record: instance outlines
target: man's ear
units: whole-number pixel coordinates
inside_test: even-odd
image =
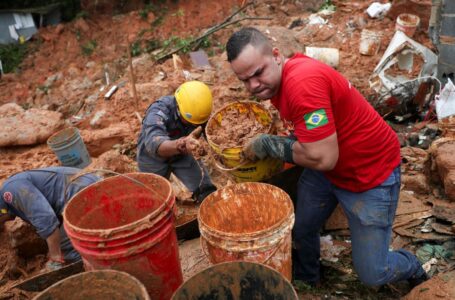
[[[274,59],[277,63],[279,66],[282,62],[282,57],[280,52],[278,48],[277,47],[273,47],[275,48],[272,48],[272,55],[274,58]]]

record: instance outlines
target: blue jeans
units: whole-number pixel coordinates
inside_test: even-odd
[[[362,282],[367,285],[375,286],[407,279],[413,276],[423,275],[424,271],[416,257],[406,250],[389,251],[392,226],[399,197],[400,181],[400,167],[397,167],[392,173],[381,185],[361,193],[355,193],[337,187],[330,183],[323,173],[308,169],[304,170],[299,180],[298,187],[298,200],[296,206],[296,221],[293,234],[296,253],[294,261],[294,278],[314,284],[320,280],[320,240],[319,231],[339,202],[348,218],[352,244],[352,257],[354,268]]]

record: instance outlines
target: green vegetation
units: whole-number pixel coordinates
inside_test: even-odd
[[[81,49],[83,54],[87,56],[89,56],[93,53],[97,46],[97,42],[95,40],[91,40],[89,41],[83,45],[81,45]]]
[[[28,48],[27,44],[10,44],[8,45],[4,45],[0,46],[0,59],[2,63],[4,73],[16,72],[16,71],[28,52]]]
[[[321,5],[320,10],[327,10],[334,11],[336,10],[336,6],[333,4],[332,0],[325,0],[323,4]]]

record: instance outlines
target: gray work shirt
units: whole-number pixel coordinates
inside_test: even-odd
[[[139,165],[150,165],[162,163],[166,161],[166,159],[159,157],[157,153],[158,148],[164,141],[177,139],[188,135],[195,127],[190,125],[184,124],[179,116],[177,104],[174,96],[163,96],[149,106],[144,117],[140,134],[138,141],[137,152],[137,160]]]
[[[0,209],[5,213],[16,216],[33,225],[41,237],[45,239],[51,235],[60,225],[60,217],[63,211],[65,204],[72,196],[85,187],[99,180],[97,176],[88,174],[80,177],[70,182],[71,177],[81,171],[81,169],[66,167],[50,167],[41,169],[31,170],[15,174],[6,180],[0,190]],[[66,187],[69,182],[70,184],[67,189]]]

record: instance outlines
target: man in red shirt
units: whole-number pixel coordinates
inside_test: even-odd
[[[327,65],[301,54],[297,54],[286,60],[277,48],[273,48],[265,35],[253,28],[243,28],[231,36],[226,46],[228,59],[234,72],[252,94],[261,100],[270,99],[280,113],[281,118],[292,123],[294,127],[293,137],[283,137],[264,134],[253,138],[244,149],[245,155],[251,159],[260,159],[269,156],[306,167],[298,183],[298,198],[296,206],[296,222],[294,228],[294,242],[297,254],[294,260],[294,279],[301,280],[313,285],[320,281],[320,249],[319,230],[339,202],[348,218],[351,233],[353,265],[363,283],[374,286],[407,279],[414,286],[427,279],[427,275],[414,255],[405,250],[389,251],[390,237],[399,195],[400,183],[400,146],[396,135],[380,116],[347,79]]]

